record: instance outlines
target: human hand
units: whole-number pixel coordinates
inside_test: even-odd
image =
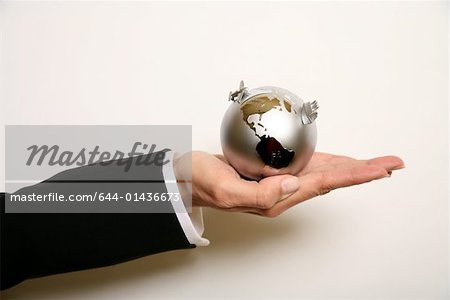
[[[393,170],[404,168],[403,162],[400,158],[393,156],[380,157],[367,160],[359,160],[344,156],[316,152],[303,170],[294,176],[286,174],[267,177],[257,182],[243,179],[234,168],[230,166],[222,155],[212,155],[205,152],[196,151],[189,154],[192,161],[192,206],[206,206],[234,212],[247,212],[269,217],[277,216],[289,208],[301,202],[327,193],[335,189],[364,183],[390,176]]]

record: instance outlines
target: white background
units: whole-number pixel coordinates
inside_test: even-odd
[[[101,299],[217,298],[368,299],[448,299],[448,101],[448,2],[406,2],[196,3],[125,3],[121,2],[77,3],[1,2],[0,6],[1,34],[1,82],[2,124],[193,124],[193,148],[220,153],[219,125],[227,103],[228,93],[244,78],[248,86],[276,85],[289,89],[306,100],[318,100],[321,106],[318,121],[318,150],[366,158],[379,155],[396,154],[404,159],[407,168],[382,181],[337,191],[297,206],[276,219],[266,219],[250,215],[223,213],[209,210],[205,211],[206,237],[212,241],[209,247],[161,254],[111,267],[28,281],[2,295],[10,298]]]

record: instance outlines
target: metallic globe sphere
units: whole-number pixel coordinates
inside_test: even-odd
[[[241,175],[250,179],[257,179],[276,174],[296,174],[304,168],[311,158],[316,146],[317,132],[315,122],[318,106],[316,101],[304,103],[299,97],[287,90],[277,87],[268,86],[258,88],[248,89],[241,80],[240,89],[230,93],[229,99],[231,103],[223,118],[221,126],[221,145],[226,159]]]

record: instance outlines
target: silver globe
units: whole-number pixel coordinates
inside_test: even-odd
[[[299,97],[287,90],[277,87],[268,86],[252,89],[248,89],[241,80],[239,91],[230,92],[229,99],[231,103],[223,118],[221,126],[221,145],[226,159],[242,176],[257,180],[275,174],[295,174],[301,171],[309,161],[315,149],[317,137],[317,131],[315,123],[318,106],[316,101],[304,103]]]

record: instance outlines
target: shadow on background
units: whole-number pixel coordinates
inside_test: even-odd
[[[65,295],[89,293],[90,289],[106,289],[117,284],[124,285],[128,282],[160,276],[165,276],[173,270],[181,268],[195,268],[196,261],[206,254],[211,258],[218,260],[245,252],[258,251],[259,247],[274,242],[286,235],[292,234],[292,220],[285,217],[270,219],[248,214],[236,213],[226,213],[206,208],[204,215],[206,231],[205,236],[210,239],[211,245],[205,248],[174,251],[153,255],[112,266],[45,277],[26,281],[8,290],[1,293],[1,299],[36,299],[61,298]],[[296,239],[300,238],[298,234],[298,219],[296,225]]]

